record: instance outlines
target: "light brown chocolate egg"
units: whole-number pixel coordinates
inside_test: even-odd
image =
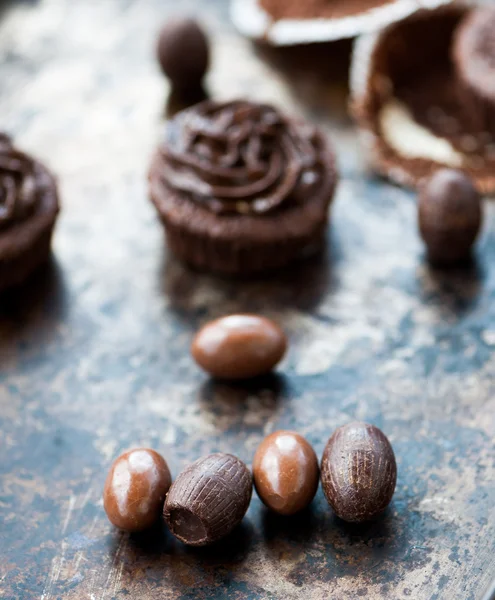
[[[312,447],[305,438],[297,433],[288,431],[277,431],[265,438],[258,448],[253,461],[253,474],[256,490],[260,498],[267,507],[276,512],[283,515],[291,515],[305,508],[313,499],[317,490],[319,478],[319,470],[317,457]]]
[[[199,365],[214,377],[226,379],[242,379],[254,377],[270,372],[283,357],[287,347],[287,341],[284,332],[272,320],[256,315],[238,314],[224,317],[208,323],[199,331],[194,340],[191,349],[192,356]]]
[[[151,449],[145,448],[129,450],[117,458],[113,464],[106,479],[103,497],[105,510],[108,518],[112,524],[121,529],[132,532],[144,530],[153,525],[161,515],[166,495],[171,485],[171,475],[167,464],[161,455]]]

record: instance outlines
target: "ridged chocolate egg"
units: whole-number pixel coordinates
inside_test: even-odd
[[[321,478],[323,490],[330,505],[340,518],[349,522],[362,522],[372,519],[381,513],[389,504],[395,491],[397,472],[395,456],[390,442],[380,429],[367,423],[354,422],[337,429],[328,441],[324,451],[321,463]]]
[[[217,453],[209,455],[194,462],[179,475],[168,493],[164,508],[164,518],[173,535],[186,544],[194,546],[203,546],[219,540],[228,534],[240,523],[248,508],[252,493],[252,476],[245,464],[238,458],[229,454]]]

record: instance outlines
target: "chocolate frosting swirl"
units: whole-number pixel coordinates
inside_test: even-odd
[[[323,158],[325,143],[315,126],[286,119],[274,107],[243,101],[236,101],[223,104],[207,101],[177,115],[169,124],[166,143],[162,149],[164,182],[171,188],[187,194],[195,201],[216,213],[251,214],[260,214],[272,211],[289,202],[304,202],[311,193],[313,188],[321,184],[324,169]]]
[[[14,148],[9,137],[4,134],[0,133],[0,230],[10,226],[14,223],[25,220],[33,213],[37,205],[39,195],[37,181],[36,164],[30,157]]]

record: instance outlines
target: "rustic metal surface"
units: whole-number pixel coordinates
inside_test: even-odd
[[[3,4],[0,26],[0,126],[14,134],[19,144],[47,161],[59,175],[64,208],[55,242],[54,262],[26,286],[5,296],[0,305],[0,597],[10,599],[160,599],[413,598],[417,600],[479,600],[494,573],[495,293],[495,213],[491,205],[475,266],[442,274],[427,269],[416,233],[414,197],[367,175],[344,110],[345,88],[337,82],[345,70],[346,45],[283,53],[257,52],[228,26],[226,2],[181,0],[181,9],[201,13],[214,35],[215,58],[208,86],[215,96],[230,97],[241,94],[274,102],[331,128],[343,175],[336,201],[327,258],[275,278],[240,284],[191,273],[164,254],[162,232],[147,198],[145,173],[159,129],[166,89],[153,60],[152,44],[157,25],[177,3],[170,0],[46,0]],[[243,526],[221,546],[205,550],[189,550],[163,532],[130,537],[112,529],[102,511],[101,492],[107,468],[115,456],[129,446],[150,445],[165,454],[175,475],[189,462],[210,451],[230,451],[249,462],[262,436],[278,428],[295,429],[308,437],[319,454],[334,428],[352,419],[365,419],[383,428],[396,449],[399,471],[395,500],[381,521],[362,527],[348,527],[332,515],[320,490],[311,510],[295,518],[281,519],[268,514],[255,496]],[[259,311],[280,321],[291,336],[291,349],[278,374],[247,386],[210,382],[192,363],[187,350],[193,333],[204,320],[237,310]]]

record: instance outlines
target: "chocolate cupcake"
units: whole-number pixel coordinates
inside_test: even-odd
[[[221,103],[207,101],[181,112],[169,123],[164,142],[154,156],[149,174],[151,198],[165,227],[169,247],[177,257],[199,269],[234,275],[246,275],[283,267],[295,260],[312,254],[323,246],[329,210],[337,179],[334,156],[328,141],[317,128],[307,123],[285,117],[272,107],[244,101]]]
[[[453,55],[458,81],[459,100],[465,108],[465,114],[474,130],[478,132],[485,132],[495,139],[495,6],[491,5],[473,10],[463,19],[454,36]]]
[[[59,209],[58,193],[54,177],[42,164],[13,147],[11,140],[4,134],[0,134],[0,290],[20,283],[29,276],[34,269],[48,258],[50,251],[51,237]]]
[[[361,34],[376,30],[406,17],[417,10],[418,6],[435,7],[451,2],[451,0],[306,0],[232,0],[231,9],[231,17],[236,27],[246,36],[279,46],[324,42],[354,37]]]
[[[353,53],[351,79],[351,109],[357,121],[363,142],[368,150],[371,164],[380,173],[400,184],[418,187],[422,181],[438,169],[444,167],[462,170],[471,178],[480,192],[489,193],[495,191],[495,145],[490,137],[473,126],[473,110],[468,110],[459,97],[457,69],[452,60],[453,42],[457,29],[471,10],[469,3],[459,2],[434,10],[422,10],[376,34],[364,36],[357,40]]]

